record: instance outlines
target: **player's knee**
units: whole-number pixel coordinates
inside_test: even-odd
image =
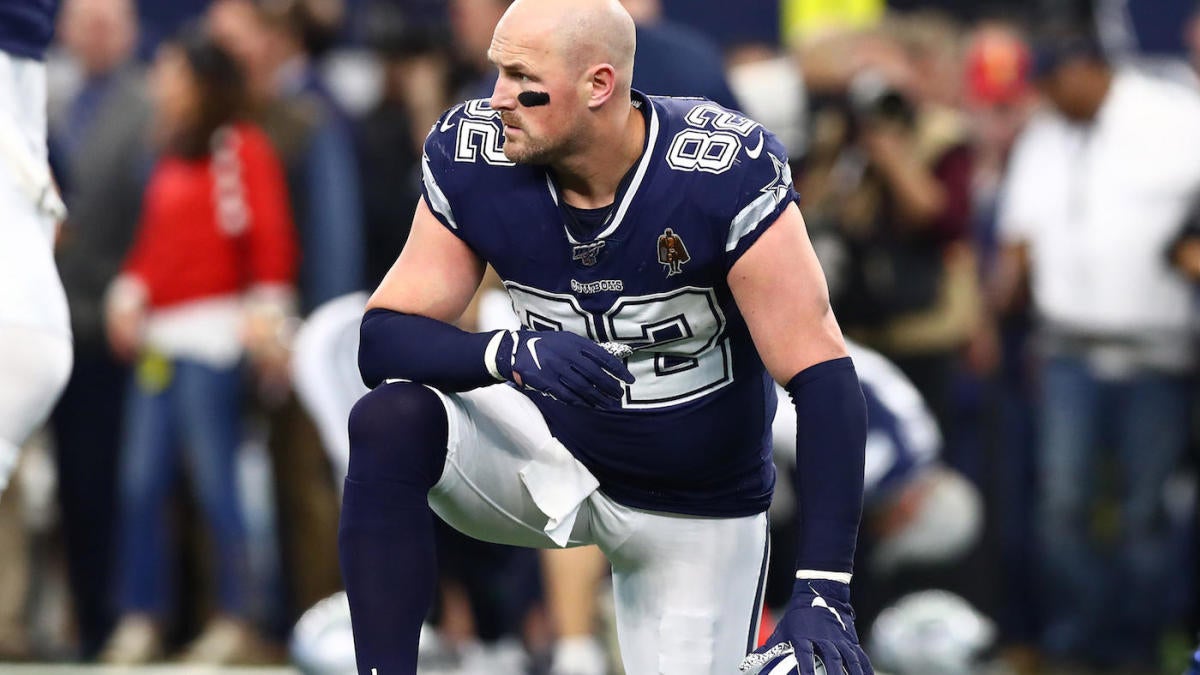
[[[441,475],[447,449],[448,423],[445,408],[436,393],[421,385],[403,382],[380,385],[360,399],[351,410],[348,427],[350,444],[349,478],[358,479],[376,479],[419,483],[426,488],[432,487]]]

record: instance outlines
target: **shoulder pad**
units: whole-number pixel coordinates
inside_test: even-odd
[[[435,216],[453,230],[459,229],[451,205],[478,180],[477,172],[488,167],[514,166],[503,154],[503,134],[499,114],[489,108],[487,99],[473,99],[452,107],[431,127],[424,144],[422,162],[422,192]]]

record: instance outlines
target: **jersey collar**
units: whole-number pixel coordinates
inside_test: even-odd
[[[623,190],[619,188],[616,198],[617,206],[607,224],[595,235],[594,240],[605,239],[619,227],[646,174],[655,149],[659,130],[658,114],[652,102],[641,91],[631,90],[633,104],[648,115],[648,128],[644,149],[631,179]],[[563,206],[560,201],[559,191],[548,169],[545,173],[547,187],[554,202],[561,210]],[[564,219],[564,230],[569,241],[573,244],[581,243],[574,235]]]

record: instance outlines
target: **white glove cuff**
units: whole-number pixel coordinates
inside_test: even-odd
[[[502,341],[509,332],[500,330],[496,332],[492,337],[488,343],[484,353],[485,366],[491,376],[499,382],[506,381],[498,369],[496,364],[499,348]]]
[[[852,577],[852,573],[844,573],[820,570],[807,570],[804,569],[796,571],[795,578],[812,580],[813,579],[834,581],[843,583],[850,584]]]

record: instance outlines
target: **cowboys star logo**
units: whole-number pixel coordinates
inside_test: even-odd
[[[665,266],[668,277],[682,273],[681,266],[690,260],[690,256],[681,237],[673,232],[672,228],[666,228],[663,234],[658,237],[657,246],[657,258],[659,263]]]
[[[774,197],[776,201],[782,201],[786,196],[788,191],[791,186],[793,181],[790,167],[787,162],[774,155],[773,153],[768,153],[770,159],[775,168],[776,174],[773,180],[761,189],[760,192],[765,193],[773,193]]]

